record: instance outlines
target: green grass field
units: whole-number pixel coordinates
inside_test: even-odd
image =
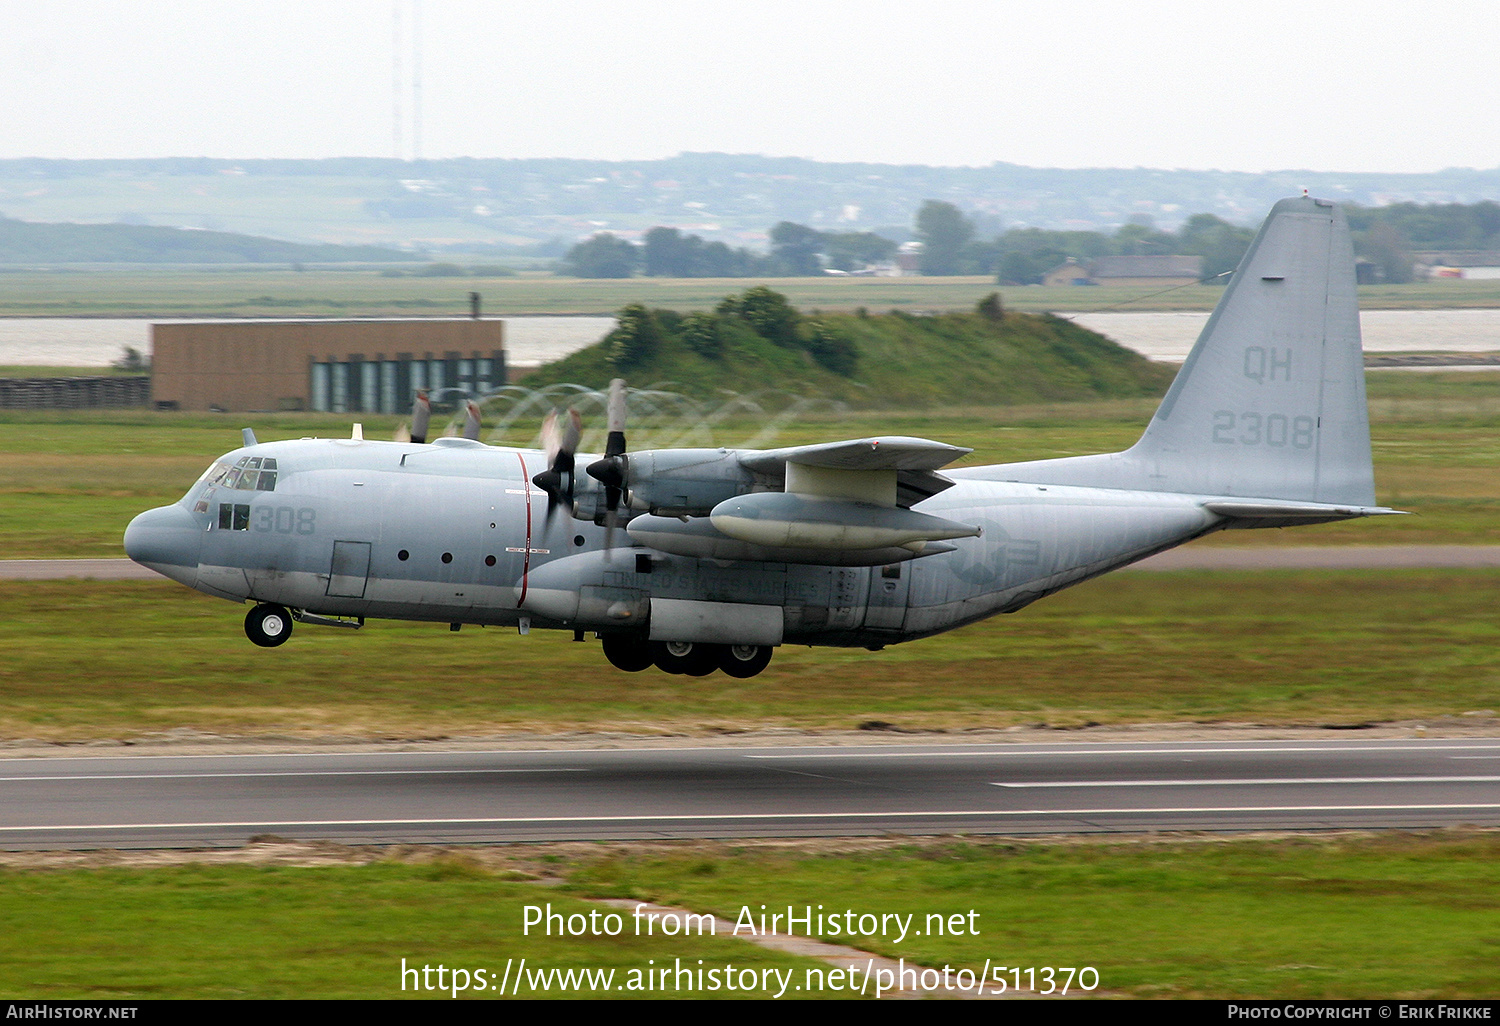
[[[601,898],[647,899],[739,921],[742,909],[856,914],[908,916],[909,934],[859,935],[851,946],[938,971],[953,983],[1068,988],[1070,996],[1161,998],[1493,998],[1500,908],[1500,836],[1456,831],[1441,834],[1228,841],[1176,840],[1047,843],[959,839],[888,843],[816,842],[784,849],[716,843],[572,845],[560,855],[529,846],[405,861],[314,867],[212,865],[89,869],[0,869],[0,991],[30,999],[129,1000],[143,998],[496,998],[496,985],[530,967],[518,996],[709,997],[848,997],[849,978],[831,977],[826,963],[766,951],[730,936],[637,937],[630,911],[599,903]],[[526,905],[564,915],[620,914],[617,937],[523,934]],[[606,983],[564,990],[554,976],[545,990],[535,974],[555,969],[614,970]],[[401,973],[406,968],[445,966],[451,977],[444,991],[418,990],[422,976]],[[670,968],[672,986],[644,991],[647,971]],[[936,936],[928,916],[963,924],[960,934]],[[738,981],[757,980],[750,993],[722,989],[728,966]],[[1043,967],[1092,968],[1097,975],[1043,972]],[[451,970],[463,968],[467,991],[458,991]],[[541,875],[563,886],[530,883]]]
[[[580,644],[561,631],[518,636],[513,631],[373,621],[360,633],[302,626],[287,645],[272,651],[251,647],[242,635],[243,608],[164,582],[8,582],[0,595],[0,738],[63,741],[139,737],[180,727],[230,736],[478,738],[506,733],[613,732],[709,736],[763,729],[851,730],[875,720],[914,732],[1168,722],[1356,725],[1378,721],[1455,719],[1500,708],[1500,580],[1492,571],[1426,571],[1120,573],[1062,592],[1019,613],[882,651],[784,647],[766,672],[750,681],[623,673],[608,666],[593,640]]]
[[[682,310],[710,308],[727,295],[766,283],[805,310],[966,310],[998,288],[1007,307],[1026,312],[1128,310],[1210,310],[1222,292],[1217,286],[1191,286],[1167,292],[1116,285],[1086,288],[1001,287],[988,277],[705,279],[577,279],[533,273],[501,278],[382,277],[378,270],[158,269],[106,265],[86,268],[47,270],[14,269],[0,273],[0,317],[279,317],[468,316],[470,290],[483,294],[485,310],[496,316],[536,314],[611,314],[630,302]],[[1361,309],[1500,308],[1500,280],[1457,280],[1360,288]]]
[[[976,912],[980,935],[859,944],[932,967],[1094,966],[1102,994],[1152,998],[1493,997],[1499,843],[1493,833],[1452,833],[1274,840],[1042,843],[952,839],[869,846],[599,845],[460,853],[416,864],[395,859],[317,868],[189,865],[172,868],[0,869],[0,990],[24,998],[402,997],[400,961],[498,973],[524,956],[534,968],[642,970],[678,960],[805,975],[828,967],[724,940],[548,939],[518,935],[523,905],[586,911],[606,897],[647,898],[733,915],[742,904],[796,904],[914,914]],[[243,640],[240,608],[167,582],[6,582],[0,590],[0,741],[77,743],[196,731],[234,737],[409,739],[571,732],[712,736],[768,729],[816,734],[872,725],[925,732],[1172,722],[1356,726],[1388,720],[1490,726],[1500,705],[1500,578],[1491,571],[1117,573],[964,630],[879,652],[788,648],[754,681],[622,674],[567,636],[375,622],[359,633],[302,627],[286,646],[268,653]],[[262,439],[347,434],[349,418],[284,415],[228,418],[119,412],[0,415],[0,545],[7,557],[118,556],[122,527],[139,510],[172,500],[251,423]],[[1369,375],[1379,500],[1423,515],[1292,531],[1233,532],[1206,544],[1497,542],[1500,530],[1500,374]],[[974,463],[1118,450],[1137,438],[1153,399],[1038,407],[820,413],[788,423],[775,445],[888,432],[923,435],[975,446]],[[740,442],[756,425],[729,422],[717,440]],[[394,419],[371,418],[370,437],[391,431]]]

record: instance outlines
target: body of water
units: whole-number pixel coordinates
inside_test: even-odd
[[[121,358],[127,345],[149,355],[151,321],[134,319],[0,318],[0,365],[103,367]],[[1365,352],[1405,352],[1424,351],[1466,353],[1500,352],[1500,309],[1465,309],[1461,310],[1373,311],[1361,315]],[[1116,312],[1063,315],[1157,361],[1183,361],[1207,320],[1207,312]],[[518,367],[534,367],[560,358],[600,340],[615,324],[611,317],[505,317],[508,364]]]
[[[1500,309],[1461,309],[1457,310],[1417,310],[1369,311],[1361,313],[1361,332],[1364,351],[1390,353],[1428,351],[1462,353],[1500,352]],[[1208,312],[1112,312],[1062,315],[1154,360],[1178,362],[1184,360],[1208,319]]]

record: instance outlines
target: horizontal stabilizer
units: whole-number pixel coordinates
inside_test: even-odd
[[[1382,507],[1336,505],[1332,504],[1271,501],[1213,500],[1202,503],[1204,509],[1235,522],[1232,526],[1252,528],[1307,525],[1373,516],[1396,515],[1408,515],[1403,511]]]

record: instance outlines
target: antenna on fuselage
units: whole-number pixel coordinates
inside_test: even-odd
[[[245,448],[252,447],[258,444],[257,440],[252,428],[246,427],[242,429],[242,443]]]

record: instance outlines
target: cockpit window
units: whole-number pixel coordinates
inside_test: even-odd
[[[218,483],[224,488],[243,490],[275,491],[277,476],[277,462],[275,458],[243,457],[230,468],[226,469],[223,479]]]
[[[220,460],[211,465],[188,492],[183,501],[193,503],[195,511],[206,512],[207,491],[214,487],[227,489],[269,492],[276,489],[278,474],[277,458],[271,457],[242,457],[236,461]]]

